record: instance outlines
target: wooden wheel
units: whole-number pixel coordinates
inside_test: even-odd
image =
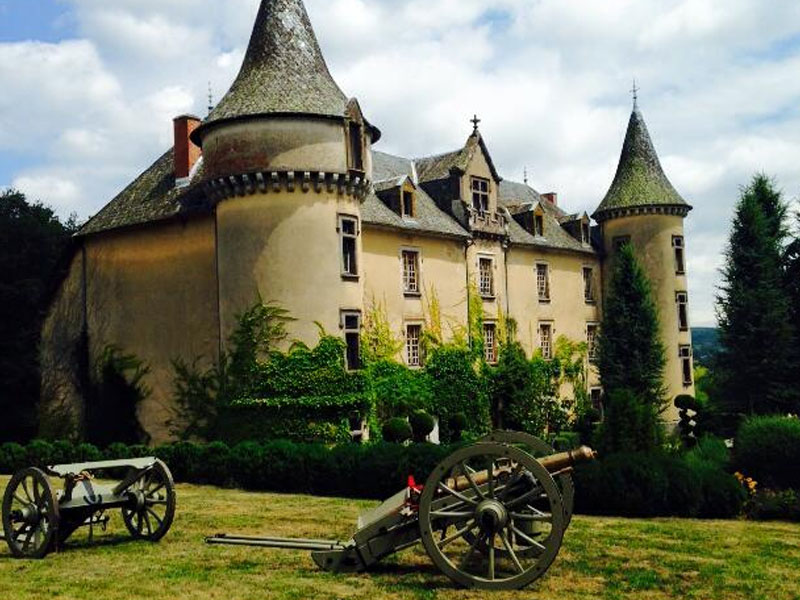
[[[150,541],[156,542],[163,538],[169,530],[174,519],[176,503],[176,495],[172,476],[166,464],[158,459],[152,467],[144,472],[126,491],[130,498],[130,505],[122,508],[122,514],[126,527],[133,537]]]
[[[549,567],[559,551],[564,531],[564,514],[560,491],[547,470],[529,454],[518,448],[504,444],[484,442],[457,451],[437,466],[426,482],[420,499],[419,522],[422,542],[433,562],[452,580],[465,587],[501,590],[520,589],[541,576]],[[534,522],[543,534],[534,539],[525,533],[525,525]]]
[[[27,468],[14,475],[7,487],[4,495],[2,507],[2,521],[5,539],[13,556],[19,558],[41,559],[54,549],[58,535],[59,513],[57,501],[49,480],[43,471],[35,468]]]

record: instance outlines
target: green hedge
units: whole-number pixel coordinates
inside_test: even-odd
[[[310,396],[295,398],[271,398],[255,400],[241,400],[234,402],[220,412],[214,438],[230,444],[246,441],[262,441],[284,439],[299,442],[339,443],[351,441],[350,417],[356,415],[360,418],[368,417],[373,405],[371,397],[365,394],[350,394],[335,396]]]
[[[747,418],[739,428],[734,447],[734,461],[737,470],[756,480],[761,488],[792,489],[800,490],[800,419],[792,417],[764,416]]]

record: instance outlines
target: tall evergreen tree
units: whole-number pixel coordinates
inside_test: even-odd
[[[790,310],[791,304],[785,287],[782,240],[785,235],[784,217],[786,212],[782,199],[771,181],[762,175],[757,175],[748,187],[743,189],[736,211],[722,274],[723,280],[717,300],[717,309],[720,331],[720,349],[716,363],[715,373],[718,389],[716,403],[729,412],[752,414],[783,412],[797,409],[798,391],[795,386],[797,377],[793,370],[794,334]]]
[[[601,381],[608,395],[617,390],[628,390],[642,401],[652,406],[656,415],[664,408],[665,400],[664,374],[665,360],[665,351],[659,335],[659,322],[657,309],[652,297],[651,285],[638,261],[630,244],[626,244],[619,252],[603,311],[603,323],[599,339],[598,365]]]

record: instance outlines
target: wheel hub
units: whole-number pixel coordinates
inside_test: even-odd
[[[508,513],[503,504],[495,500],[485,500],[476,507],[476,521],[483,532],[487,534],[496,534],[506,527],[508,520]]]
[[[41,519],[41,513],[38,507],[33,504],[27,504],[20,510],[15,512],[13,516],[15,521],[23,522],[30,525],[35,525],[39,523]]]

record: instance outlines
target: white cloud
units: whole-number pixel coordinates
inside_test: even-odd
[[[462,143],[471,130],[468,120],[476,111],[496,163],[507,178],[520,179],[526,166],[536,187],[557,191],[567,209],[592,211],[602,198],[613,177],[629,113],[631,78],[639,78],[643,111],[669,177],[695,209],[686,223],[694,324],[713,323],[713,299],[718,266],[738,188],[758,169],[776,176],[790,199],[800,194],[800,77],[800,3],[788,0],[765,3],[755,0],[538,0],[307,0],[307,6],[332,72],[346,94],[358,96],[367,115],[385,133],[378,149],[415,156],[448,150]],[[80,39],[56,43],[0,43],[0,152],[14,150],[41,155],[43,163],[16,174],[11,183],[55,206],[62,215],[76,209],[83,217],[95,212],[171,144],[171,118],[182,112],[205,113],[209,80],[217,101],[237,74],[259,0],[68,0]]]

